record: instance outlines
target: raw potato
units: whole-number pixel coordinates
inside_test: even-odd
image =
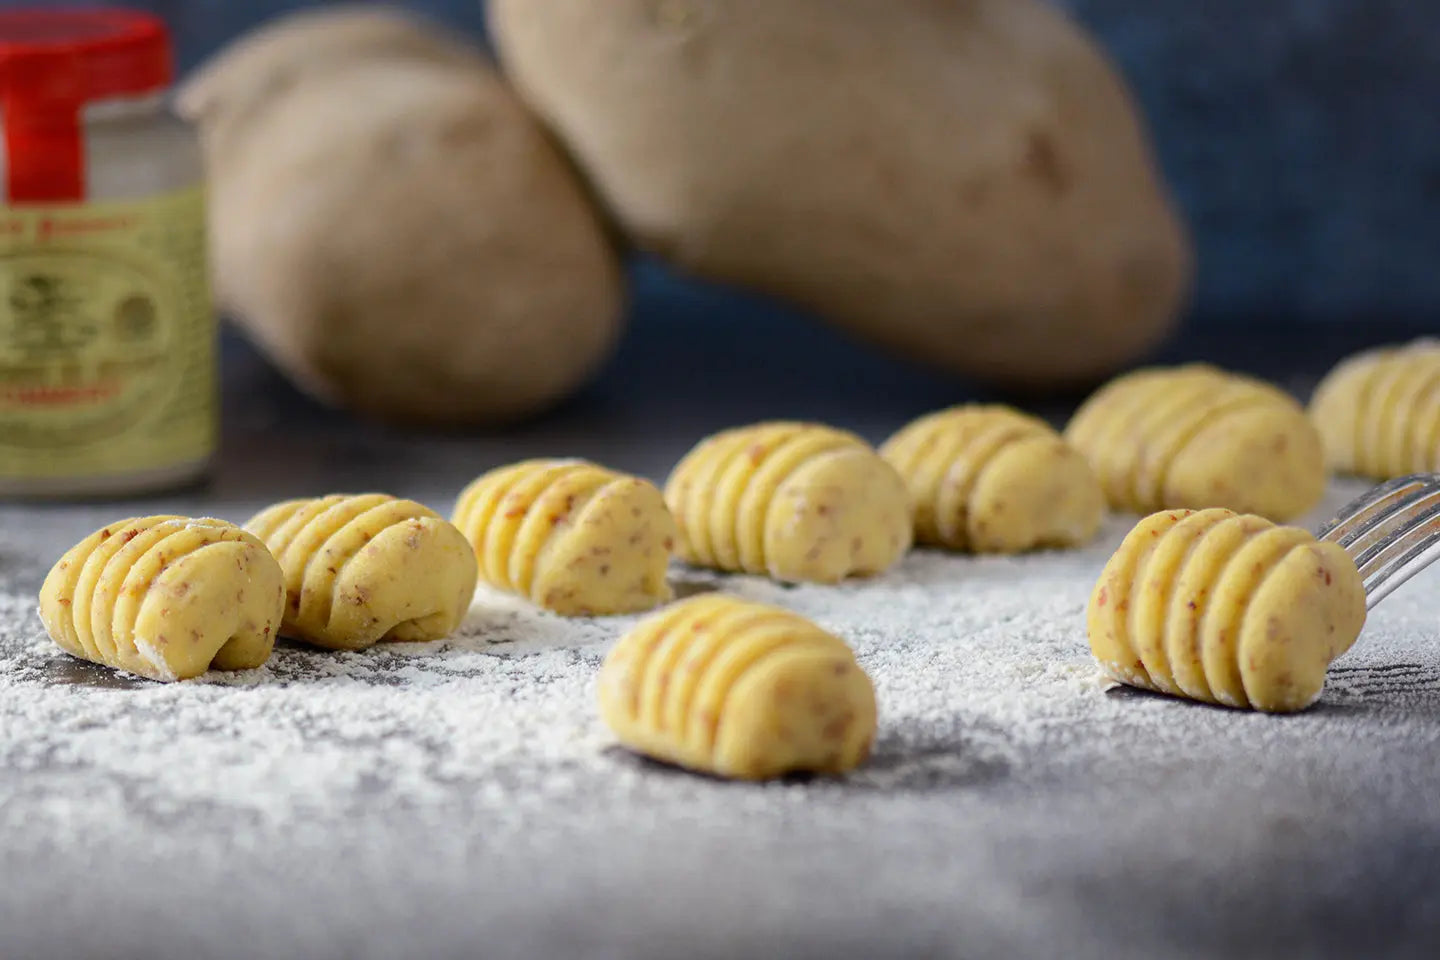
[[[337,495],[288,501],[266,508],[245,525],[274,553],[284,574],[285,595],[283,635],[330,649],[365,649],[382,640],[422,642],[444,638],[458,627],[473,600],[477,579],[476,561],[461,531],[422,505],[383,494]]]
[[[124,519],[95,532],[63,555],[49,573],[40,592],[40,616],[51,638],[69,654],[158,681],[191,679],[209,669],[236,670],[257,668],[269,658],[281,620],[284,597],[281,569],[264,545],[250,534],[223,520],[161,516]]]
[[[1263,518],[1219,509],[1162,512],[1147,517],[1132,530],[1106,566],[1090,600],[1087,617],[1091,648],[1105,673],[1123,684],[1226,706],[1276,712],[1301,710],[1319,698],[1329,664],[1350,648],[1366,621],[1364,585],[1354,563],[1342,548],[1295,527],[1278,527]]]
[[[1105,496],[1088,462],[1042,420],[1003,406],[966,405],[925,415],[903,428],[881,447],[880,453],[905,479],[915,513],[915,542],[977,552],[1012,553],[1042,547],[1070,547],[1089,541],[1099,528],[1105,509]]]
[[[349,65],[382,59],[422,60],[472,69],[485,63],[481,53],[397,8],[383,5],[356,4],[291,13],[240,38],[188,77],[176,96],[176,107],[183,116],[201,123],[211,164],[225,165],[234,142],[229,135],[244,129],[254,112],[302,81]]]
[[[582,186],[534,119],[484,60],[402,17],[344,10],[285,18],[238,45],[197,76],[180,95],[204,133],[210,176],[212,249],[217,297],[276,364],[301,387],[324,401],[387,420],[436,425],[491,424],[531,415],[573,393],[608,356],[620,330],[623,293],[618,261]],[[342,50],[342,38],[369,37],[357,50]]]
[[[1089,458],[1113,507],[1142,514],[1159,509],[1224,507],[1281,521],[1301,515],[1320,502],[1328,477],[1320,436],[1293,398],[1270,384],[1200,364],[1179,367],[1143,369],[1115,379],[1089,398],[1066,427],[1065,439]]]
[[[876,701],[872,683],[844,642],[790,611],[712,594],[680,602],[645,619],[615,645],[603,664],[598,681],[601,717],[629,749],[694,770],[737,779],[762,780],[800,771],[830,774],[844,773],[865,761],[876,730]]]
[[[1440,340],[1420,340],[1407,345],[1368,351],[1346,359],[1327,375],[1316,390],[1309,407],[1309,415],[1322,436],[1330,465],[1339,471],[1382,479],[1440,470]]]
[[[548,610],[566,616],[610,615],[648,610],[674,597],[666,576],[678,532],[659,490],[648,481],[575,460],[531,460],[492,470],[471,483],[459,497],[453,519],[474,549],[482,580],[493,587],[522,595]]]
[[[1117,73],[1082,31],[1042,0],[489,0],[489,21],[505,68],[529,103],[556,128],[629,236],[703,277],[743,284],[811,308],[850,331],[917,359],[1000,384],[1044,386],[1094,380],[1136,358],[1169,331],[1188,288],[1192,260],[1186,236],[1162,187],[1133,103]]]
[[[674,468],[665,488],[664,497],[680,529],[681,556],[692,565],[769,576],[780,580],[835,583],[849,576],[878,574],[896,563],[912,544],[911,516],[904,483],[895,470],[856,435],[817,424],[777,421],[725,430],[701,442]]]

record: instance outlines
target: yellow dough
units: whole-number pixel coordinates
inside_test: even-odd
[[[621,614],[651,609],[673,597],[666,575],[678,532],[658,488],[645,480],[576,460],[531,460],[492,470],[471,483],[459,497],[453,520],[473,547],[483,581],[496,588],[517,593],[556,613],[568,616]]]
[[[713,593],[677,603],[646,618],[619,641],[606,658],[598,680],[600,715],[626,747],[660,760],[724,777],[759,781],[793,772],[842,773],[859,765],[867,756],[877,726],[874,688],[847,645],[798,614]]]
[[[379,641],[425,641],[443,638],[459,625],[473,598],[477,577],[475,559],[462,533],[425,506],[383,494],[338,495],[276,503],[252,518],[245,527],[263,540],[283,569],[286,595],[282,633],[288,637],[335,649],[364,649]]]
[[[1353,356],[1343,361],[1322,380],[1311,401],[1308,413],[1323,438],[1329,465],[1340,471],[1380,479],[1440,470],[1440,341],[1422,340],[1407,345],[1373,350]]]
[[[40,616],[51,638],[69,654],[155,680],[172,681],[196,677],[208,669],[237,670],[256,668],[268,660],[281,619],[284,597],[282,571],[261,541],[232,524],[217,519],[153,516],[118,521],[90,535],[63,555],[49,573],[40,592]]]
[[[692,565],[771,576],[779,580],[833,583],[852,575],[876,574],[895,564],[912,544],[912,524],[904,480],[858,436],[822,425],[794,422],[769,422],[723,431],[701,442],[674,468],[663,495],[679,526],[681,555]]]
[[[1091,648],[1106,675],[1132,686],[1228,706],[1274,712],[1296,711],[1310,705],[1321,693],[1329,664],[1351,647],[1366,619],[1363,582],[1351,558],[1336,544],[1318,541],[1304,528],[1278,526],[1261,517],[1217,509],[1164,511],[1145,518],[1131,531],[1106,566],[1088,604],[1087,625]]]
[[[966,405],[926,415],[905,426],[882,446],[879,453],[905,479],[914,511],[915,542],[969,551],[1012,553],[1040,547],[1072,546],[1088,541],[1098,529],[1105,509],[1105,496],[1088,462],[1043,421],[1003,406]]]
[[[1320,501],[1328,476],[1320,437],[1295,399],[1272,385],[1201,364],[1141,370],[1112,380],[1082,406],[1065,430],[1065,439],[1089,458],[1113,507],[1142,514],[1159,509],[1224,507],[1284,521],[1304,513]]]

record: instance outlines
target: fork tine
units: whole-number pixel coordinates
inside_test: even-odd
[[[1394,479],[1371,489],[1346,505],[1318,535],[1319,539],[1335,542],[1343,548],[1355,562],[1364,583],[1367,609],[1372,608],[1415,574],[1440,558],[1440,474],[1416,474]]]
[[[1371,533],[1394,517],[1396,512],[1404,511],[1415,503],[1440,490],[1440,474],[1417,474],[1391,480],[1368,491],[1344,506],[1332,521],[1323,527],[1317,535],[1318,539],[1332,541],[1348,549],[1359,539]]]
[[[1371,535],[1354,542],[1346,549],[1363,574],[1388,554],[1393,556],[1396,549],[1414,542],[1417,536],[1434,535],[1440,528],[1440,490],[1386,516],[1382,523],[1376,524]]]
[[[1403,500],[1390,506],[1382,515],[1373,516],[1363,527],[1353,532],[1342,545],[1362,569],[1370,563],[1373,557],[1386,550],[1396,541],[1409,535],[1411,531],[1425,524],[1435,517],[1440,509],[1440,485],[1434,489],[1409,495]]]
[[[1371,609],[1396,589],[1440,557],[1440,536],[1435,535],[1440,526],[1440,513],[1435,513],[1409,530],[1410,535],[1391,544],[1389,549],[1377,555],[1369,565],[1369,572],[1361,571],[1365,588],[1367,609]]]

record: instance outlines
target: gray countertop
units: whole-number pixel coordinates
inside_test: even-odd
[[[355,423],[303,401],[240,346],[227,351],[225,447],[213,482],[143,504],[0,505],[0,957],[205,958],[911,956],[961,957],[1434,957],[1440,911],[1440,578],[1426,574],[1381,606],[1311,712],[1268,718],[1106,688],[1093,675],[1080,618],[1088,588],[1128,521],[1115,517],[1090,549],[1015,559],[916,554],[876,583],[785,589],[756,579],[681,575],[692,590],[716,586],[794,606],[850,638],[881,695],[882,731],[871,763],[848,780],[729,785],[640,761],[615,748],[591,709],[593,670],[628,619],[564,622],[496,598],[483,598],[457,637],[443,643],[332,655],[283,644],[263,670],[172,686],[149,684],[64,658],[45,641],[32,607],[44,570],[73,541],[114,517],[164,509],[241,519],[273,499],[345,489],[384,489],[447,509],[462,484],[492,465],[530,455],[581,455],[658,478],[704,432],[773,415],[822,418],[878,438],[914,414],[971,396],[961,387],[887,362],[759,306],[724,313],[675,290],[643,309],[634,334],[601,383],[544,421],[494,437],[423,437]],[[1310,337],[1218,331],[1180,341],[1165,355],[1210,358],[1271,375],[1297,390],[1376,331],[1353,328]],[[1062,416],[1072,398],[1050,398],[1038,408]],[[1337,484],[1326,508],[1360,488]]]

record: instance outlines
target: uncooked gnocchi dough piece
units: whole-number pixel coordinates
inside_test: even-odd
[[[665,499],[679,526],[682,558],[694,565],[769,576],[782,580],[834,583],[848,576],[876,574],[892,566],[912,544],[911,518],[904,482],[895,471],[856,435],[817,424],[775,421],[725,430],[699,443],[674,469],[665,487]]]
[[[967,405],[922,416],[899,431],[879,451],[906,481],[914,511],[916,543],[980,552],[1015,552],[1041,547],[1065,547],[1087,542],[1099,528],[1105,506],[1104,494],[1088,462],[1042,420],[1002,406]]]
[[[1304,528],[1277,526],[1261,517],[1219,509],[1167,511],[1151,515],[1134,527],[1106,566],[1089,602],[1087,621],[1091,649],[1106,674],[1123,684],[1227,706],[1277,712],[1301,710],[1319,698],[1329,664],[1351,647],[1366,620],[1364,585],[1353,561],[1338,544],[1318,541]]]
[[[1346,359],[1327,375],[1316,390],[1309,407],[1309,415],[1322,436],[1330,465],[1340,471],[1381,479],[1440,470],[1440,340],[1420,340],[1407,345],[1368,351]]]
[[[858,766],[866,758],[877,726],[874,688],[846,643],[792,612],[712,593],[678,603],[646,618],[618,642],[606,658],[598,680],[600,712],[605,722],[629,749],[687,768],[730,778],[760,780],[800,771],[839,774]]]
[[[472,601],[477,579],[475,559],[464,536],[455,527],[421,504],[383,494],[337,495],[274,504],[252,518],[245,526],[263,540],[278,560],[283,571],[286,596],[282,632],[287,637],[334,649],[364,649],[380,641],[429,641],[445,637],[459,625]]]
[[[620,614],[651,609],[674,596],[666,576],[678,531],[659,491],[652,483],[579,460],[529,460],[492,471],[472,482],[459,497],[453,520],[472,545],[482,578],[489,586],[523,595],[550,611],[567,616]]]
[[[1295,399],[1270,384],[1198,363],[1179,367],[1143,369],[1115,379],[1087,400],[1070,422],[1063,436],[1091,461],[1112,506],[1140,514],[1160,509],[1224,507],[1284,521],[1304,513],[1319,503],[1328,478],[1321,438]]]
[[[225,520],[161,516],[124,519],[93,533],[64,554],[49,573],[40,592],[40,616],[51,638],[69,654],[155,680],[172,681],[196,677],[208,669],[237,670],[256,668],[268,659],[281,621],[284,595],[281,570],[269,551],[253,536]]]

